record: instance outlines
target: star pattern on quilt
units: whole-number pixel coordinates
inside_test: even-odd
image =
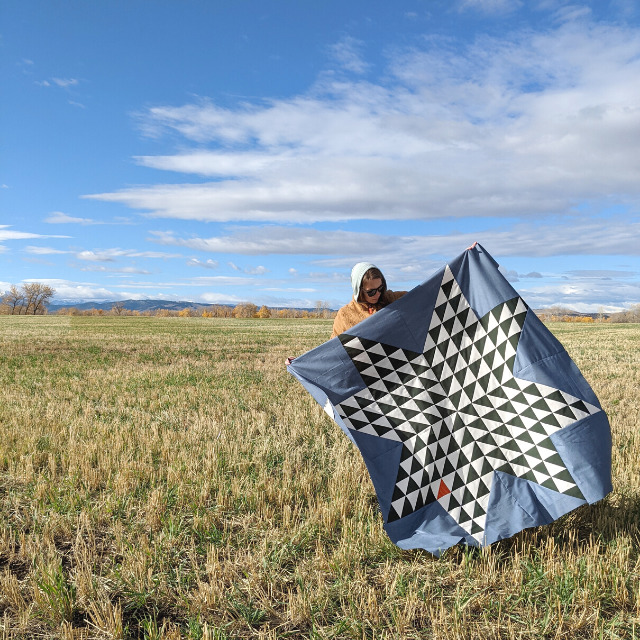
[[[446,267],[422,353],[342,333],[340,340],[367,387],[335,406],[347,427],[356,431],[403,443],[400,460],[387,522],[398,520],[437,500],[463,529],[479,542],[483,542],[488,505],[495,472],[499,471],[534,482],[554,491],[584,499],[550,438],[553,433],[602,409],[563,391],[543,384],[519,379],[513,373],[518,344],[528,309],[521,298],[516,297],[498,305],[479,319],[463,294],[451,271]]]

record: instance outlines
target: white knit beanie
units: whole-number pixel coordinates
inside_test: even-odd
[[[377,268],[374,264],[366,262],[359,262],[352,268],[351,277],[351,281],[352,287],[354,294],[354,298],[357,302],[360,292],[361,284],[363,276],[369,269],[373,268]]]

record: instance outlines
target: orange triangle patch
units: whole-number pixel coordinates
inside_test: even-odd
[[[442,479],[440,482],[437,498],[438,499],[450,493],[451,491],[444,482]]]

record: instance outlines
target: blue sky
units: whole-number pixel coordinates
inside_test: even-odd
[[[314,306],[319,299],[336,308],[350,299],[349,271],[355,262],[367,259],[382,268],[392,289],[410,289],[477,240],[497,259],[509,279],[532,308],[560,304],[581,311],[618,310],[640,301],[640,8],[634,0],[571,2],[548,0],[322,0],[125,0],[3,0],[0,11],[0,290],[29,281],[45,282],[56,288],[56,301],[156,298],[214,303],[251,302],[273,306]]]

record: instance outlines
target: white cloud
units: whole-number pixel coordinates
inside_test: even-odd
[[[286,288],[278,287],[266,287],[262,290],[266,291],[281,292],[293,292],[312,293],[317,291],[317,289],[308,287],[304,288],[300,288],[284,287]]]
[[[75,78],[61,78],[53,77],[50,81],[58,86],[64,88],[77,85],[79,81]]]
[[[479,241],[492,255],[503,256],[606,255],[640,255],[640,223],[624,217],[606,219],[570,218],[561,224],[548,220],[537,223],[520,223],[498,230],[478,231],[445,235],[397,236],[345,231],[326,231],[310,228],[274,226],[235,228],[230,234],[213,238],[179,237],[172,232],[151,232],[153,240],[159,244],[185,247],[202,251],[251,255],[288,254],[327,256],[339,256],[338,260],[351,262],[356,256],[383,256],[397,264],[405,273],[412,269],[418,271],[423,268],[425,256],[434,255],[450,256],[458,254],[475,241]],[[324,258],[325,264],[337,264],[333,258]],[[229,266],[236,270],[242,269],[230,261]]]
[[[594,286],[593,282],[572,281],[564,284],[551,284],[543,286],[527,288],[521,287],[518,291],[532,308],[544,308],[557,305],[567,307],[582,312],[596,312],[600,306],[605,305],[612,311],[627,308],[638,301],[640,294],[640,283],[631,283],[623,281],[616,281],[613,286],[611,282],[605,282],[600,286]]]
[[[557,8],[555,13],[555,17],[558,22],[574,22],[590,16],[592,12],[590,8],[584,5],[568,4],[567,5]]]
[[[61,279],[38,278],[23,280],[26,282],[36,281],[50,286],[55,289],[55,295],[53,301],[60,300],[107,300],[116,298],[119,294],[114,293],[114,292],[95,283],[77,282]]]
[[[202,276],[187,280],[185,282],[192,286],[204,287],[215,286],[246,286],[255,284],[255,280],[251,278],[232,276]]]
[[[231,235],[208,238],[179,238],[172,232],[151,231],[152,240],[160,244],[184,247],[203,251],[251,255],[286,254],[331,254],[342,255],[352,253],[356,250],[360,251],[363,245],[370,247],[373,251],[382,249],[388,241],[388,237],[371,234],[340,231],[322,231],[315,229],[269,226],[265,227],[252,227],[245,230],[238,230]],[[234,263],[228,262],[233,269],[240,270]]]
[[[368,70],[369,66],[363,58],[361,52],[364,43],[361,41],[349,36],[347,36],[329,48],[330,53],[333,59],[345,70],[360,74],[364,73]]]
[[[56,211],[51,213],[48,217],[44,219],[44,222],[52,224],[64,224],[75,223],[79,224],[86,225],[100,224],[101,223],[89,218],[72,217],[65,213]]]
[[[91,265],[84,266],[79,269],[82,271],[91,272],[108,273],[131,274],[139,274],[146,275],[152,273],[147,270],[134,267],[128,267],[112,268],[106,267],[102,265],[93,265],[89,264]]]
[[[111,248],[112,249],[95,250],[87,250],[81,251],[76,254],[76,258],[83,261],[102,262],[112,262],[119,258],[160,258],[164,259],[175,258],[182,258],[182,254],[173,254],[161,252],[142,251]]]
[[[51,213],[48,217],[44,219],[44,222],[51,224],[78,224],[88,226],[86,225],[125,224],[132,224],[130,219],[121,217],[115,218],[113,222],[109,222],[97,220],[90,218],[86,218],[71,216],[63,212],[56,211]]]
[[[255,267],[248,267],[244,269],[245,273],[253,275],[263,275],[269,272],[269,270],[260,264],[259,266]]]
[[[255,284],[255,280],[250,278],[229,276],[201,276],[203,277],[187,278],[171,281],[163,281],[159,282],[155,281],[149,282],[144,281],[134,282],[129,281],[124,284],[115,286],[145,289],[172,288],[179,288],[184,289],[188,287],[235,287],[250,286]]]
[[[69,251],[56,249],[50,247],[32,246],[28,246],[24,248],[24,252],[36,255],[68,254],[73,252]]]
[[[203,262],[196,258],[192,258],[187,262],[187,266],[200,267],[210,269],[215,269],[219,268],[219,264],[216,260],[209,259]]]
[[[469,9],[491,14],[511,12],[514,11],[522,5],[521,0],[461,0],[460,5],[460,10],[463,11]]]
[[[140,163],[150,167],[217,178],[209,183],[155,185],[87,196],[99,200],[121,203],[159,217],[216,221],[306,222],[353,219],[425,219],[450,217],[569,215],[580,201],[608,198],[623,203],[637,202],[640,193],[638,148],[640,144],[640,40],[637,30],[617,26],[568,23],[544,34],[525,31],[497,40],[486,37],[470,43],[462,53],[434,40],[421,50],[410,50],[393,58],[385,80],[377,83],[322,80],[306,95],[231,109],[204,102],[177,107],[161,106],[148,110],[145,121],[150,130],[178,132],[198,145],[198,149],[167,156],[137,158]],[[212,143],[216,151],[202,151],[204,143]]]
[[[70,236],[58,235],[45,235],[28,232],[14,231],[10,229],[10,225],[0,225],[0,241],[13,240],[44,238],[46,239],[51,238],[70,238]]]
[[[204,303],[213,304],[238,304],[247,300],[243,299],[234,295],[217,293],[212,292],[210,293],[204,293],[199,296],[199,300]]]
[[[573,270],[567,271],[570,275],[588,279],[609,280],[613,278],[630,278],[637,277],[640,273],[637,271],[628,271],[599,269],[582,269],[580,270]]]

